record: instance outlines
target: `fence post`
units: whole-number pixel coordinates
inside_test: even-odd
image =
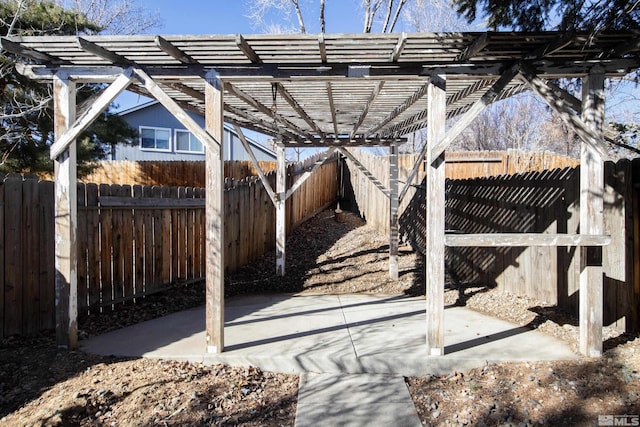
[[[444,355],[444,238],[445,216],[445,163],[444,152],[440,154],[436,158],[432,158],[433,149],[428,149],[426,158],[427,162],[426,215],[426,238],[425,242],[426,266],[426,290],[427,310],[426,314],[427,326],[426,339],[428,355]],[[446,108],[446,77],[442,75],[433,75],[428,87],[428,143],[430,148],[442,140],[445,134]]]
[[[398,189],[399,185],[398,177],[399,173],[398,164],[398,148],[395,144],[390,146],[389,169],[389,187],[390,191],[389,196],[389,216],[390,222],[389,227],[390,231],[389,238],[389,275],[392,280],[398,280],[399,274],[398,258],[399,232],[398,218],[399,204],[399,194]]]
[[[277,161],[276,190],[277,195],[276,210],[276,274],[279,276],[285,276],[285,253],[286,231],[286,211],[285,207],[286,199],[286,173],[285,150],[284,145],[280,144],[277,147]]]
[[[217,74],[210,72],[205,80],[205,90],[206,108],[205,117],[206,129],[218,144],[210,144],[206,151],[206,278],[206,352],[211,353],[222,352],[224,347],[224,212],[224,199],[223,122],[223,83]]]
[[[589,235],[599,235],[603,234],[604,165],[601,157],[593,145],[603,142],[604,100],[604,73],[596,73],[592,71],[583,83],[583,114],[585,123],[589,126],[598,134],[600,141],[594,141],[591,145],[582,140],[581,147],[580,190],[580,234]],[[582,354],[594,357],[602,354],[603,300],[602,247],[581,247],[580,296],[579,308],[580,332],[580,350]]]
[[[77,348],[77,263],[76,242],[77,220],[76,155],[76,144],[74,140],[54,161],[55,191],[55,261],[56,277],[55,288],[57,345],[63,348]],[[61,73],[57,73],[53,80],[54,94],[54,113],[55,140],[59,139],[75,120],[76,102],[76,92],[75,83]]]

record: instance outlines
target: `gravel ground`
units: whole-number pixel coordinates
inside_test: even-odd
[[[61,352],[56,350],[51,335],[35,339],[6,339],[0,342],[0,425],[115,425],[119,426],[160,425],[294,425],[298,377],[266,372],[251,368],[208,367],[197,364],[146,360],[127,360],[92,356],[79,351]],[[597,359],[582,358],[572,361],[496,364],[465,372],[454,372],[441,377],[413,377],[406,380],[423,425],[514,425],[598,425],[598,415],[621,414],[640,415],[640,338],[604,328],[606,355]],[[387,266],[388,240],[352,214],[326,211],[302,226],[287,239],[287,274],[285,278],[274,276],[275,264],[272,253],[226,277],[226,295],[275,292],[322,293],[370,293],[424,295],[424,258],[403,246],[400,252],[400,281],[389,281]],[[445,296],[446,303],[462,305],[525,326],[529,326],[567,341],[576,349],[578,334],[576,318],[546,303],[482,288],[448,284]],[[196,284],[146,298],[133,305],[120,306],[115,312],[80,319],[81,337],[87,337],[204,303],[204,285]]]

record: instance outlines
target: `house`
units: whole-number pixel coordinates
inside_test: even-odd
[[[139,140],[133,144],[118,144],[112,152],[111,160],[152,161],[165,161],[169,160],[182,161],[192,161],[205,160],[204,145],[156,100],[123,111],[119,114],[128,124],[139,132]],[[224,160],[250,160],[237,134],[233,128],[225,124],[224,133]],[[276,161],[276,155],[272,150],[248,138],[246,138],[258,161]],[[204,116],[189,112],[189,114],[200,126],[204,127]]]

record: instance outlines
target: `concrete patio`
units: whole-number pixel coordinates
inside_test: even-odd
[[[577,357],[568,344],[553,337],[460,307],[450,307],[445,310],[445,355],[440,357],[427,356],[425,341],[425,299],[417,297],[357,295],[303,295],[280,294],[235,297],[227,300],[225,310],[225,352],[221,354],[205,354],[205,316],[204,307],[176,313],[98,336],[81,342],[82,348],[87,352],[105,355],[157,358],[201,362],[208,364],[251,365],[267,370],[290,373],[308,372],[354,374],[362,373],[412,375],[437,374],[480,366],[488,362],[568,359]]]

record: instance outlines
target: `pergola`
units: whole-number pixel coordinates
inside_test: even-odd
[[[602,350],[602,247],[610,241],[603,233],[603,160],[607,155],[603,128],[605,77],[621,77],[640,67],[640,32],[603,32],[595,34],[545,32],[535,33],[470,32],[466,33],[366,34],[345,35],[73,36],[1,37],[1,49],[19,57],[18,71],[31,79],[53,84],[55,117],[55,141],[51,147],[51,157],[55,162],[56,214],[56,292],[58,345],[72,347],[77,346],[76,229],[76,176],[75,139],[125,89],[157,99],[206,146],[206,351],[221,352],[224,348],[224,227],[222,138],[224,121],[234,124],[243,140],[241,127],[270,135],[277,141],[278,164],[276,186],[273,190],[261,172],[260,177],[276,208],[277,274],[285,274],[285,200],[302,183],[303,177],[287,190],[285,182],[285,147],[327,147],[327,156],[337,150],[356,164],[388,196],[390,213],[389,271],[392,278],[398,277],[398,207],[424,160],[427,166],[426,262],[426,341],[429,356],[444,354],[444,246],[580,246],[580,349],[585,355],[598,356]],[[527,90],[534,90],[575,132],[582,140],[581,159],[580,234],[517,234],[445,235],[445,201],[444,150],[487,105]],[[397,146],[404,141],[403,137],[426,126],[429,138],[406,183],[401,186],[398,180]],[[388,146],[390,151],[390,180],[388,186],[378,180],[347,150],[351,146]],[[100,83],[107,84],[84,111],[77,113],[75,91],[77,83]],[[582,78],[582,100],[554,85],[554,78]],[[185,112],[196,111],[205,115],[204,130]],[[447,118],[459,118],[448,130],[445,126]]]

